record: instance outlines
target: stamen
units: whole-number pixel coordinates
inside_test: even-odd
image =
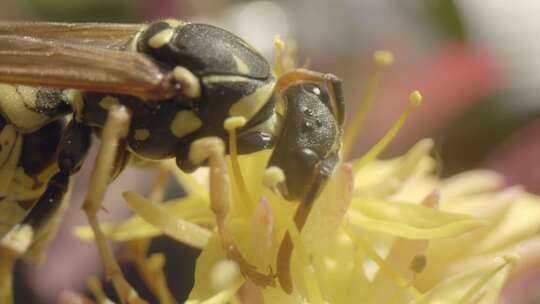
[[[420,274],[425,268],[427,264],[427,259],[425,255],[423,254],[418,254],[414,256],[415,257],[411,260],[410,267],[411,271],[415,274]]]
[[[368,257],[379,266],[380,271],[385,274],[389,278],[400,288],[409,292],[414,298],[418,299],[423,295],[415,287],[410,285],[401,275],[393,270],[384,260],[368,243],[364,238],[351,231],[347,225],[345,231],[351,238],[355,240],[356,244],[359,245],[360,249],[365,252]]]
[[[283,59],[283,55],[285,47],[285,43],[284,42],[279,35],[276,35],[274,39],[274,44],[276,51],[275,59],[274,72],[276,75],[278,77],[282,75],[284,71]]]
[[[362,125],[365,121],[366,115],[373,102],[383,68],[393,65],[394,57],[390,51],[380,50],[374,53],[373,57],[373,61],[375,64],[373,71],[370,75],[368,81],[365,91],[357,110],[345,133],[343,149],[343,159],[347,160],[350,154],[354,142],[361,130]]]
[[[240,270],[238,265],[236,262],[229,260],[223,260],[217,262],[210,270],[210,284],[214,290],[222,290],[230,287],[231,283],[235,282],[240,275]]]
[[[263,185],[273,190],[277,187],[277,185],[284,182],[285,180],[285,176],[283,170],[280,168],[275,166],[271,166],[265,170],[263,177]]]
[[[13,293],[12,295],[13,287],[13,268],[18,256],[17,254],[5,248],[0,248],[0,281],[3,282],[0,286],[0,299],[1,303],[13,303]]]
[[[153,292],[158,299],[160,303],[166,304],[170,304],[175,303],[174,297],[168,288],[164,271],[165,263],[165,257],[163,253],[153,253],[148,257],[144,263],[145,269],[147,274],[151,277],[152,281],[151,285],[149,285],[152,289]]]
[[[410,102],[405,109],[398,119],[392,127],[364,156],[357,160],[353,162],[353,167],[352,165],[353,172],[357,172],[359,170],[364,166],[375,159],[388,145],[396,136],[399,131],[406,121],[411,112],[414,107],[420,105],[422,97],[419,91],[413,91],[410,96]]]
[[[87,285],[92,294],[98,303],[112,303],[110,299],[108,299],[103,289],[102,285],[100,281],[97,277],[93,276],[91,276],[87,281]]]
[[[246,124],[246,119],[243,117],[236,116],[234,117],[230,117],[224,121],[224,127],[229,134],[229,152],[231,161],[231,165],[233,174],[233,178],[234,184],[237,186],[241,201],[245,204],[239,209],[248,212],[253,209],[253,201],[250,196],[248,191],[238,162],[237,141],[236,129],[241,127]]]

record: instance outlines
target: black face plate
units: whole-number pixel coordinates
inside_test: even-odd
[[[172,28],[167,22],[157,22],[149,26],[140,39],[138,49],[144,53],[148,54],[157,61],[171,67],[182,66],[188,69],[198,76],[217,75],[234,75],[257,79],[266,79],[271,75],[269,63],[255,50],[243,40],[237,36],[223,29],[208,24],[185,24]],[[168,29],[174,29],[174,34],[169,42],[158,48],[152,48],[149,44],[149,40],[157,34]]]
[[[329,97],[326,88],[313,83],[294,84],[284,92],[287,114],[284,120],[281,133],[268,166],[277,166],[284,171],[286,178],[287,192],[286,196],[290,199],[306,198],[312,192],[314,187],[320,189],[337,162],[338,156],[340,131],[337,121],[328,105]],[[322,173],[326,177],[319,178]]]

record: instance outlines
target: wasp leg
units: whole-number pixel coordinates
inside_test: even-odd
[[[233,238],[232,233],[228,226],[227,217],[229,209],[229,186],[226,165],[224,158],[225,147],[223,142],[220,138],[214,137],[206,137],[194,141],[190,146],[188,158],[191,163],[195,165],[202,165],[207,161],[210,168],[210,203],[212,211],[216,218],[218,232],[224,249],[228,258],[236,262],[244,276],[259,286],[263,286],[274,285],[274,281],[273,274],[264,274],[257,271],[253,265],[246,261],[235,244]]]
[[[118,166],[115,165],[119,159],[117,155],[128,133],[131,117],[127,109],[123,106],[115,106],[110,109],[105,126],[101,135],[101,142],[98,153],[91,176],[83,207],[94,234],[100,255],[104,264],[107,277],[111,279],[119,298],[122,303],[145,303],[125,279],[110,247],[104,235],[99,226],[97,215],[98,210],[100,210],[105,193],[109,184],[113,177]]]

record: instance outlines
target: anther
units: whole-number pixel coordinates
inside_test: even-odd
[[[247,123],[246,118],[241,116],[234,116],[227,118],[224,122],[224,128],[228,131],[234,130],[242,127]]]
[[[374,62],[379,66],[384,67],[389,66],[393,64],[395,59],[393,53],[389,51],[385,50],[379,50],[374,52],[373,57]]]
[[[419,255],[414,256],[410,264],[410,269],[416,274],[418,274],[422,272],[425,268],[427,264],[427,260],[425,255],[421,254],[417,254]]]
[[[263,183],[266,187],[271,188],[271,189],[275,187],[279,184],[284,182],[285,180],[285,175],[282,169],[273,165],[265,170],[263,177]]]

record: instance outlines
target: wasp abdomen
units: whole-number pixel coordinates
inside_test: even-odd
[[[69,110],[60,90],[0,84],[0,226],[0,237],[21,220],[44,191],[48,180],[56,171],[56,151],[64,125],[62,115]]]
[[[0,237],[9,230],[11,226],[19,223],[33,206],[45,189],[49,179],[57,171],[56,160],[56,152],[63,126],[62,121],[53,121],[35,132],[28,134],[23,134],[10,124],[6,124],[0,132],[0,143],[1,147],[0,156],[1,160],[0,169]]]

